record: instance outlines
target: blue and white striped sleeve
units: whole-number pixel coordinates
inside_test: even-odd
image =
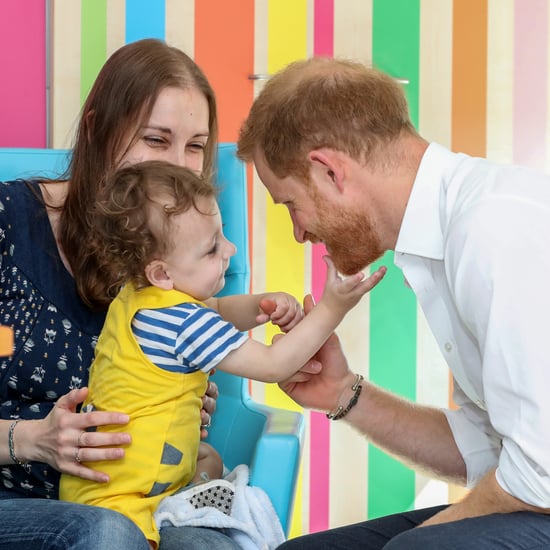
[[[195,304],[188,304],[195,306],[186,318],[176,342],[176,354],[184,364],[188,365],[194,370],[201,370],[207,373],[214,368],[232,351],[241,347],[248,337],[236,329],[234,325],[224,320],[215,310],[199,306]]]
[[[174,307],[155,310],[140,310],[133,319],[132,326],[134,334],[143,352],[156,365],[167,370],[186,372],[200,370],[207,372],[214,368],[232,351],[238,348],[247,340],[247,336],[238,331],[232,324],[226,321],[214,310],[192,303],[186,303]]]

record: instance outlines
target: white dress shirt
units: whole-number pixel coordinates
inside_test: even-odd
[[[454,400],[460,409],[444,411],[467,467],[468,486],[472,486],[491,468],[497,468],[497,481],[506,492],[532,505],[550,508],[550,281],[550,177],[524,167],[499,165],[486,160],[453,153],[438,144],[431,144],[423,156],[402,223],[395,251],[395,261],[415,293],[455,380]]]

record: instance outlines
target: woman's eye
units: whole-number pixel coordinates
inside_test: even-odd
[[[146,136],[143,138],[146,143],[153,146],[163,145],[165,142],[165,140],[157,136]]]
[[[187,146],[190,147],[192,149],[201,151],[205,149],[205,144],[197,142],[195,143],[191,143]]]
[[[211,255],[215,255],[217,253],[218,249],[218,244],[216,244],[209,250],[208,254]]]

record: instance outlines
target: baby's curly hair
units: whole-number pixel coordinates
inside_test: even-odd
[[[182,213],[193,207],[199,211],[197,203],[199,198],[217,198],[217,189],[211,181],[198,175],[191,170],[162,161],[146,161],[134,165],[123,167],[107,177],[98,194],[93,209],[91,233],[91,251],[96,257],[100,271],[95,288],[95,302],[108,305],[126,282],[132,282],[138,287],[146,286],[148,282],[145,275],[145,267],[155,256],[168,252],[174,244],[170,236],[170,220],[172,216]]]

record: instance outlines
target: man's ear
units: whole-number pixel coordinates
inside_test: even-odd
[[[165,290],[172,290],[174,285],[173,286],[173,281],[166,271],[164,262],[161,260],[152,260],[145,268],[145,274],[147,278],[152,285]]]
[[[322,176],[336,186],[337,190],[343,192],[345,171],[341,156],[338,152],[328,148],[314,149],[309,153],[308,157],[312,165],[311,171],[320,170]]]

